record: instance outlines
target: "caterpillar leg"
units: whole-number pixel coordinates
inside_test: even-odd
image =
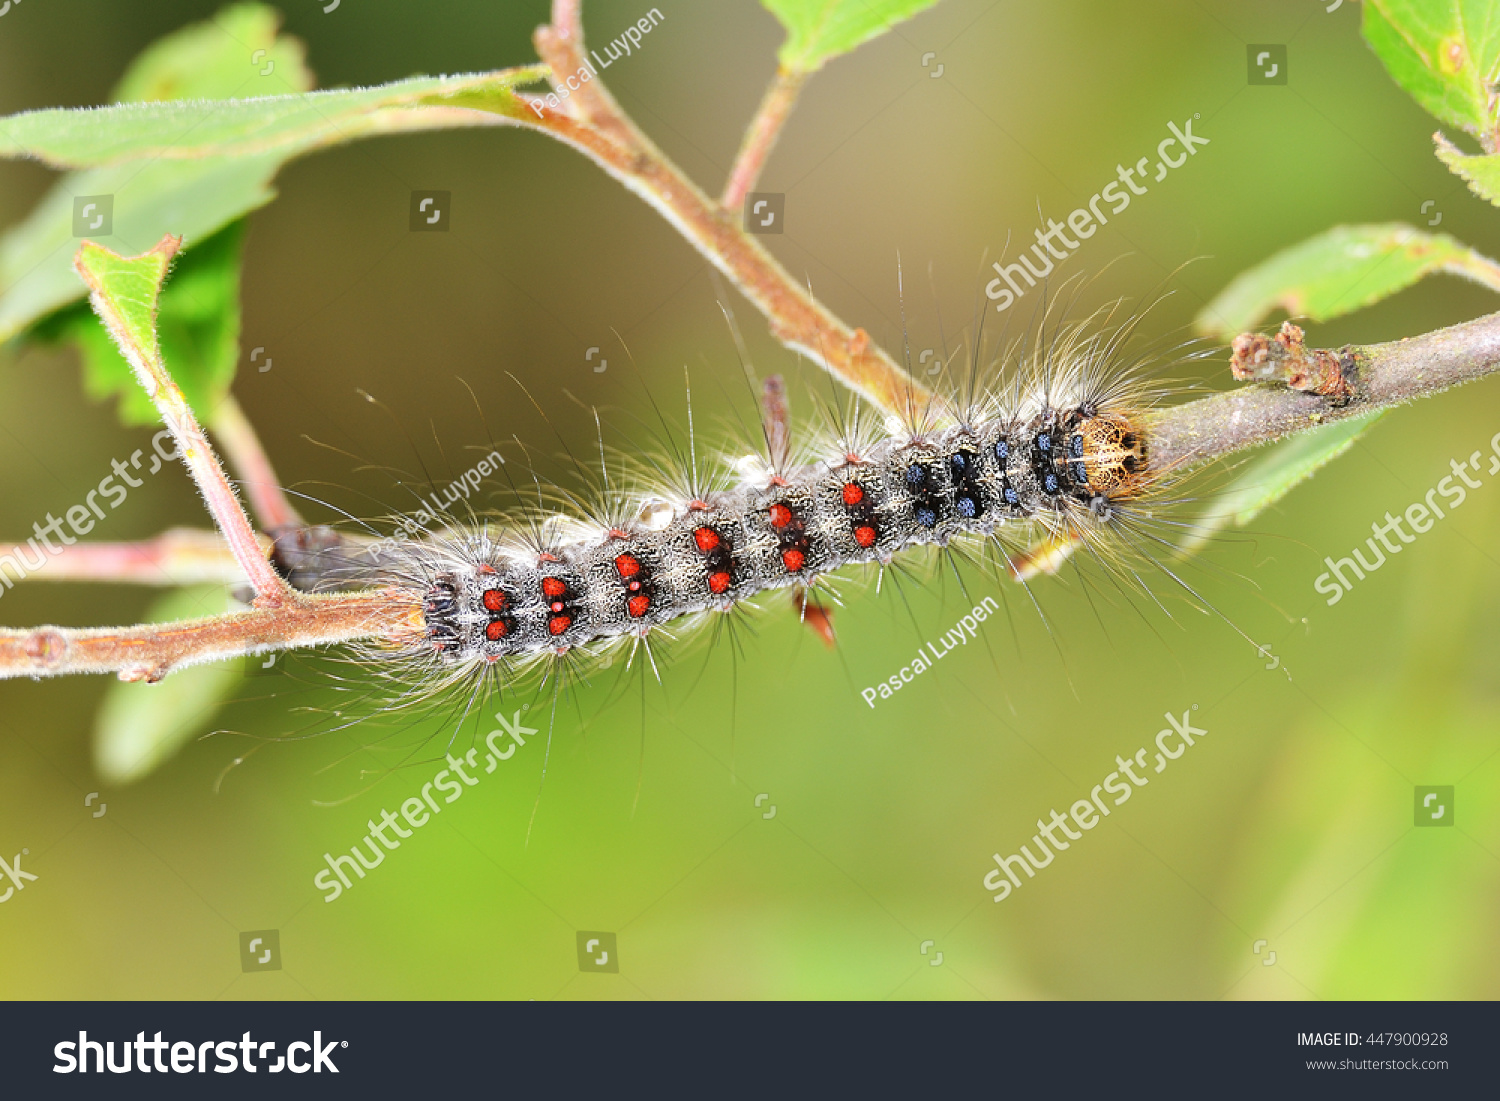
[[[1017,581],[1025,582],[1043,574],[1054,575],[1084,541],[1080,532],[1070,531],[1050,534],[1010,559],[1008,564],[1011,574]]]
[[[833,608],[808,598],[806,589],[797,586],[792,593],[793,603],[801,619],[824,643],[830,650],[836,647],[836,635],[833,625]]]

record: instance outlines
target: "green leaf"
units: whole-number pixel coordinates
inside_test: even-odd
[[[274,37],[275,14],[256,5],[222,11],[213,21],[185,28],[144,52],[121,81],[120,95],[151,99],[91,109],[48,109],[0,119],[0,156],[29,157],[75,171],[62,178],[28,217],[0,238],[0,342],[12,338],[41,317],[77,299],[82,291],[69,266],[75,246],[74,198],[109,195],[113,203],[112,225],[87,231],[119,252],[135,252],[170,232],[193,247],[275,197],[271,181],[285,162],[308,151],[381,133],[492,124],[494,114],[520,117],[530,113],[512,89],[542,77],[545,66],[455,77],[418,77],[375,88],[306,93],[313,76],[302,64],[302,48],[295,40]],[[197,98],[157,103],[156,96],[179,91]],[[234,98],[258,91],[293,93]]]
[[[93,294],[95,310],[105,311],[114,337],[137,369],[149,373],[161,371],[161,354],[156,331],[156,317],[161,289],[180,242],[166,236],[154,248],[140,255],[125,257],[91,241],[84,241],[74,260],[75,269]]]
[[[1183,555],[1194,553],[1216,533],[1228,525],[1243,527],[1317,471],[1350,448],[1354,442],[1390,410],[1376,410],[1301,434],[1273,446],[1263,455],[1242,469],[1215,497],[1213,506],[1198,519],[1179,549]]]
[[[157,161],[92,170],[67,176],[35,208],[24,223],[12,229],[0,243],[0,341],[10,339],[40,317],[80,297],[83,291],[71,267],[72,254],[80,239],[72,231],[74,196],[114,195],[113,232],[91,236],[121,252],[136,252],[170,230],[193,246],[275,197],[270,182],[281,162],[273,154],[256,158],[186,162]]]
[[[1500,154],[1466,155],[1445,138],[1442,133],[1434,134],[1437,157],[1452,171],[1466,181],[1473,192],[1493,204],[1500,205]]]
[[[1492,0],[1365,0],[1363,11],[1363,34],[1394,80],[1432,114],[1475,135],[1487,151],[1496,152],[1497,102],[1491,89],[1500,73],[1500,7]]]
[[[121,785],[144,777],[195,736],[208,733],[208,724],[219,707],[241,684],[244,674],[242,662],[208,663],[183,669],[155,684],[116,681],[108,687],[94,723],[94,756],[96,768],[103,779]],[[195,586],[171,592],[151,605],[143,622],[167,622],[223,614],[229,607],[223,586]]]
[[[886,32],[893,25],[934,5],[938,0],[762,0],[763,5],[774,14],[787,30],[787,38],[779,53],[780,66],[793,72],[810,73],[832,58],[851,51],[863,43]]]
[[[445,77],[415,77],[371,88],[321,91],[230,100],[189,100],[82,108],[48,108],[0,119],[0,157],[30,157],[59,168],[85,168],[151,158],[179,161],[218,157],[245,157],[278,150],[283,160],[317,147],[338,144],[373,134],[456,124],[442,109],[450,96],[478,91],[500,96],[536,77],[534,70],[512,71]]]
[[[1459,275],[1500,291],[1500,265],[1444,234],[1427,234],[1401,223],[1336,227],[1283,251],[1236,277],[1194,320],[1200,332],[1221,337],[1253,328],[1277,306],[1294,316],[1323,321],[1360,309],[1403,289],[1435,271]]]
[[[196,247],[181,254],[173,268],[172,277],[160,294],[157,330],[161,353],[199,419],[212,422],[214,413],[233,381],[239,355],[239,293],[242,245],[245,224],[242,219],[210,237]],[[49,343],[73,341],[82,353],[85,391],[96,400],[118,397],[118,414],[126,425],[154,425],[161,419],[153,403],[134,378],[131,369],[87,303],[81,302],[65,307],[37,323],[31,331],[32,338]]]
[[[259,4],[239,4],[222,10],[210,21],[187,26],[149,46],[135,60],[117,85],[113,99],[119,103],[198,98],[219,100],[270,91],[265,85],[273,84],[275,91],[305,92],[315,87],[316,79],[305,63],[305,48],[298,39],[276,35],[282,18],[276,10]]]

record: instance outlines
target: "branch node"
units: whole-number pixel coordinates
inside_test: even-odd
[[[1231,369],[1234,378],[1240,381],[1281,381],[1293,390],[1327,397],[1334,406],[1343,406],[1353,399],[1358,379],[1357,355],[1347,346],[1339,351],[1306,348],[1304,330],[1287,320],[1274,338],[1257,333],[1244,333],[1235,338],[1232,345]]]

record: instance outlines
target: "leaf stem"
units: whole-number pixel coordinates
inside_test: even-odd
[[[807,79],[807,74],[780,66],[745,134],[719,203],[727,212],[738,210],[755,185]]]
[[[195,415],[161,358],[154,336],[148,341],[122,316],[115,300],[86,258],[91,249],[114,256],[110,251],[85,240],[74,260],[74,268],[89,288],[91,305],[116,343],[172,433],[180,455],[203,496],[208,509],[256,593],[257,607],[276,607],[299,598],[278,574],[263,552],[257,536]],[[167,234],[145,256],[160,256],[164,266],[171,263],[183,239]],[[154,326],[155,307],[150,314]]]
[[[284,493],[268,456],[256,432],[232,394],[224,394],[211,423],[214,434],[220,442],[231,465],[240,476],[240,483],[263,530],[275,534],[288,529],[305,526],[305,522]]]

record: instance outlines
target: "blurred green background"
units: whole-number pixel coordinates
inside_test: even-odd
[[[644,694],[605,671],[559,709],[545,784],[538,738],[331,904],[311,882],[324,863],[432,777],[451,725],[429,714],[285,742],[373,686],[367,671],[306,658],[254,679],[179,753],[141,783],[111,788],[95,772],[89,735],[107,680],[0,683],[0,853],[39,877],[0,906],[0,993],[9,998],[808,998],[1491,998],[1500,993],[1497,541],[1500,489],[1491,484],[1330,609],[1312,588],[1324,555],[1341,556],[1500,432],[1500,380],[1403,409],[1191,572],[1206,597],[1280,661],[1275,669],[1221,621],[1169,601],[1174,617],[1059,577],[1034,586],[1052,633],[1015,586],[923,574],[892,590],[849,584],[832,654],[771,599],[740,649],[695,647]],[[1148,336],[1172,337],[1241,269],[1336,223],[1430,220],[1489,255],[1500,254],[1500,218],[1431,156],[1433,120],[1395,87],[1358,35],[1358,5],[1135,2],[947,0],[813,78],[759,188],[786,193],[786,230],[769,247],[844,319],[899,349],[898,252],[914,351],[971,322],[983,253],[1030,235],[1039,210],[1060,219],[1189,116],[1210,144],[1081,247],[1060,273],[1097,275],[1081,304],[1175,289],[1147,323]],[[464,449],[515,435],[542,454],[589,445],[593,425],[573,400],[645,417],[647,390],[678,411],[685,363],[704,440],[747,411],[739,368],[705,264],[665,223],[582,157],[536,134],[489,129],[370,140],[296,161],[278,176],[279,200],[250,218],[239,397],[289,485],[366,516],[407,506],[387,466],[449,479],[473,462]],[[656,5],[666,21],[607,81],[629,112],[705,189],[717,193],[774,63],[780,28],[753,0],[587,3],[586,29],[600,43]],[[66,508],[148,438],[84,396],[73,352],[12,348],[0,355],[0,540]],[[365,2],[326,13],[309,1],[285,9],[323,87],[522,63],[545,4]],[[55,1],[17,5],[0,22],[0,112],[100,102],[137,51],[216,4]],[[1207,738],[1001,904],[981,886],[994,852],[1014,853],[1052,808],[1065,808],[1190,705]],[[1496,308],[1487,291],[1443,277],[1309,333],[1320,347],[1409,336]],[[157,596],[146,589],[31,583],[3,592],[0,621],[12,625],[132,622]],[[986,594],[1007,606],[972,644],[874,710],[859,697]],[[131,539],[206,520],[184,472],[172,469],[135,491],[101,536]],[[758,370],[798,376],[793,401],[826,382],[767,337],[761,317],[732,298]],[[0,163],[0,223],[22,219],[54,177],[36,164]],[[452,190],[451,233],[408,233],[410,191]],[[1247,43],[1288,44],[1289,84],[1247,86]],[[1453,828],[1414,829],[1414,786],[1454,784]],[[281,970],[242,972],[239,932],[279,929]],[[616,933],[619,973],[581,974],[577,931]],[[1226,386],[1228,364],[1218,355],[1181,371],[1187,380]],[[507,372],[522,380],[551,418],[543,423]],[[257,345],[275,361],[266,373],[245,365]]]

